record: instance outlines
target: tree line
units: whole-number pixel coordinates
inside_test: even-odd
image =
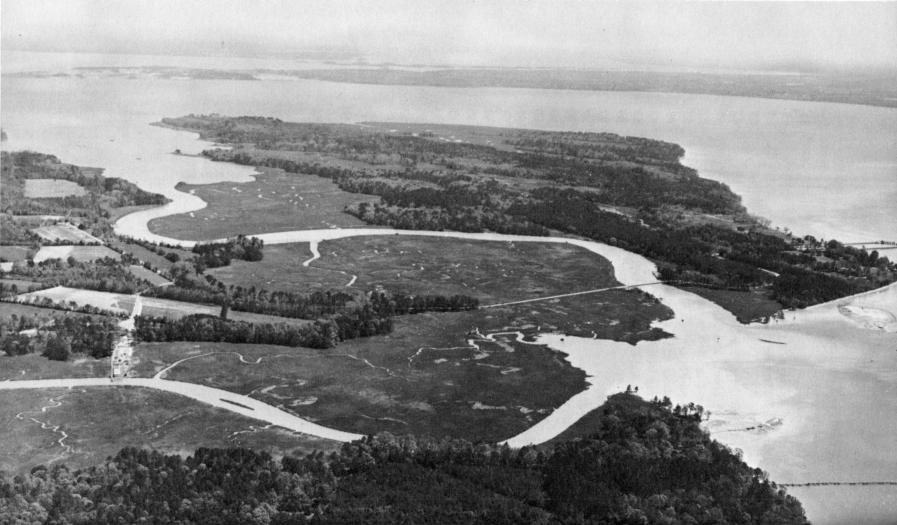
[[[17,523],[93,524],[120,523],[286,524],[411,523],[467,524],[527,523],[548,525],[657,523],[807,525],[801,504],[769,479],[763,471],[749,467],[737,455],[707,436],[693,413],[674,413],[667,404],[644,401],[630,394],[615,395],[596,411],[594,431],[553,445],[512,449],[504,445],[381,433],[343,446],[338,452],[273,459],[269,454],[245,449],[200,449],[185,457],[128,447],[99,465],[75,471],[61,465],[34,468],[26,474],[0,476],[0,513]]]

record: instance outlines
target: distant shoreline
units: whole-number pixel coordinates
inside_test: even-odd
[[[1,76],[11,78],[115,78],[132,79],[268,81],[314,80],[349,84],[457,88],[507,88],[613,92],[664,93],[754,98],[805,102],[836,103],[897,109],[897,72],[862,72],[856,73],[812,72],[796,74],[784,74],[780,72],[682,72],[544,68],[455,67],[444,66],[413,69],[402,66],[352,66],[310,69],[237,68],[126,65],[77,67],[66,70],[44,70],[5,72]],[[263,78],[272,75],[279,77],[275,79]]]

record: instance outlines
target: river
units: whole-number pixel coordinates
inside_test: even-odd
[[[896,239],[897,230],[897,109],[693,95],[501,89],[464,89],[354,85],[309,81],[187,81],[150,79],[2,78],[3,128],[10,137],[3,149],[30,149],[57,154],[63,161],[107,168],[107,175],[123,177],[174,199],[167,208],[124,218],[117,230],[157,240],[146,228],[148,218],[204,206],[198,198],[173,190],[176,182],[250,181],[252,169],[169,154],[176,148],[188,153],[210,146],[189,134],[146,125],[163,117],[189,113],[262,114],[289,120],[348,122],[371,120],[431,122],[614,132],[668,140],[686,147],[686,162],[706,176],[729,183],[751,210],[799,233],[846,240]],[[676,401],[701,403],[713,414],[707,426],[719,440],[743,450],[746,462],[766,468],[775,480],[788,483],[890,480],[897,471],[893,436],[897,434],[897,363],[894,333],[864,329],[838,313],[835,305],[800,313],[772,326],[742,326],[717,306],[689,293],[663,285],[646,289],[676,311],[676,318],[658,325],[676,337],[632,346],[613,342],[545,334],[538,340],[567,353],[572,364],[588,372],[592,386],[511,443],[539,442],[627,384],[638,385],[643,396],[668,395]],[[897,489],[835,491],[803,488],[790,490],[802,499],[814,523],[893,523]],[[653,266],[640,257],[590,242],[591,248],[612,260],[620,282],[646,282]],[[327,231],[266,235],[268,243],[326,239],[354,233]]]

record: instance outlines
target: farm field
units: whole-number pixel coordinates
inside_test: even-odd
[[[212,240],[241,234],[341,227],[363,227],[366,223],[342,211],[346,206],[371,200],[371,196],[354,194],[342,191],[331,180],[311,175],[297,175],[285,173],[281,170],[263,168],[254,182],[240,183],[221,183],[205,185],[178,185],[178,189],[195,194],[208,203],[207,207],[192,213],[174,215],[153,220],[149,224],[151,230],[161,235],[182,239],[201,240]]]
[[[18,296],[23,301],[31,301],[46,297],[56,302],[68,303],[73,302],[79,305],[88,305],[103,309],[125,314],[130,314],[134,305],[134,296],[114,293],[64,287],[59,286],[52,288]],[[196,314],[219,315],[221,306],[190,303],[152,297],[142,297],[142,315],[178,318],[189,315]],[[231,310],[228,319],[259,323],[272,323],[281,322],[302,325],[311,322],[306,320],[279,317]]]
[[[64,242],[94,244],[103,244],[102,240],[68,223],[62,223],[54,225],[37,227],[32,231],[43,239],[53,242]]]
[[[61,314],[75,316],[81,316],[90,315],[83,313],[59,310],[34,306],[6,301],[0,303],[0,317],[8,318],[14,315],[19,316],[25,315],[29,316],[38,315]]]
[[[32,248],[26,246],[5,245],[0,247],[0,259],[13,262],[22,261],[27,260]]]
[[[312,450],[333,450],[337,444],[326,440],[271,427],[242,416],[218,408],[210,407],[178,395],[141,388],[116,386],[67,389],[13,390],[4,393],[4,402],[0,409],[0,427],[6,429],[0,448],[0,469],[15,473],[28,471],[35,466],[63,463],[72,468],[96,464],[126,446],[146,447],[172,454],[190,453],[198,447],[220,447],[243,446],[267,451],[277,456],[308,452]]]
[[[140,265],[129,265],[128,270],[134,275],[151,283],[152,285],[157,286],[169,285],[171,282],[158,274]]]
[[[87,191],[81,186],[74,182],[62,179],[26,179],[24,182],[24,195],[28,198],[63,198],[69,196],[79,196],[86,195]]]
[[[52,259],[59,259],[66,260],[69,256],[80,262],[88,262],[108,257],[115,259],[120,259],[119,253],[105,246],[43,246],[32,259],[37,263]]]

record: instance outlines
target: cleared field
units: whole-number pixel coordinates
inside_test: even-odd
[[[366,224],[356,218],[342,212],[345,206],[371,200],[371,196],[348,193],[341,190],[330,180],[310,175],[291,175],[275,169],[262,169],[262,173],[252,182],[238,184],[224,183],[205,185],[178,185],[179,190],[194,193],[208,203],[207,208],[188,214],[180,214],[153,220],[148,224],[151,231],[170,237],[199,240],[210,240],[241,234],[338,227],[362,227]]]
[[[103,244],[102,240],[68,223],[60,223],[55,225],[38,227],[32,230],[32,232],[44,239],[54,242],[64,242],[94,244]]]
[[[54,301],[66,303],[73,302],[78,305],[88,305],[107,310],[128,314],[132,312],[135,300],[133,295],[129,295],[81,289],[77,289],[60,286],[17,296],[18,300],[27,302],[46,297]],[[142,297],[142,315],[176,318],[194,314],[219,315],[221,306],[191,303],[151,297]],[[286,318],[231,310],[228,319],[259,323],[274,323],[281,322],[296,325],[303,325],[311,322],[306,320]]]
[[[66,260],[69,256],[80,262],[88,262],[109,257],[115,259],[120,259],[119,253],[105,246],[43,246],[33,258],[36,263],[51,259],[59,259]]]
[[[219,447],[242,446],[266,451],[276,456],[309,452],[313,450],[333,450],[337,444],[329,441],[276,428],[266,428],[259,422],[173,394],[132,387],[91,388],[5,391],[0,396],[0,469],[22,473],[35,466],[63,462],[72,469],[98,463],[126,446],[147,447],[167,453],[181,454],[190,453],[198,447]]]
[[[172,282],[140,265],[130,265],[128,268],[131,273],[137,277],[145,280],[156,286],[168,285]]]
[[[24,195],[28,198],[61,198],[69,196],[80,196],[84,195],[88,192],[77,183],[62,179],[24,179]]]
[[[0,246],[0,260],[2,260],[14,262],[28,260],[31,250],[28,246],[15,246],[11,245],[7,246]]]
[[[614,278],[612,265],[605,259],[574,245],[471,241],[456,239],[409,236],[370,236],[326,241],[317,246],[322,258],[313,261],[306,267],[301,264],[312,256],[307,243],[266,246],[264,260],[258,262],[232,261],[230,266],[207,271],[225,283],[276,289],[336,288],[346,286],[355,275],[354,288],[367,289],[379,286],[414,294],[464,294],[480,298],[481,305],[613,286],[619,284]]]

